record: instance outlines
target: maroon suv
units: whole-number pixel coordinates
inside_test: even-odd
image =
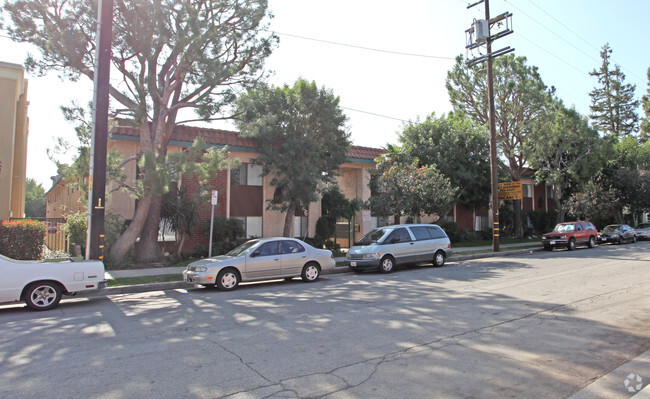
[[[565,247],[569,250],[574,250],[577,245],[586,245],[590,248],[594,247],[599,233],[591,222],[583,221],[576,222],[567,222],[557,224],[552,232],[547,233],[542,235],[542,244],[545,250],[549,251],[556,247]]]

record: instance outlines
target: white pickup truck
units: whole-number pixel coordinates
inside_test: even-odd
[[[99,289],[104,287],[106,283],[104,276],[104,264],[100,261],[85,261],[73,262],[69,260],[60,262],[24,261],[11,259],[0,255],[0,303],[7,303],[24,301],[29,308],[35,310],[48,310],[57,306],[61,299],[62,295],[73,295],[79,292]]]

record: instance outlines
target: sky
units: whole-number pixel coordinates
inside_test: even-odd
[[[292,84],[301,77],[330,89],[337,96],[348,118],[347,128],[355,145],[379,147],[398,143],[398,136],[406,123],[424,119],[429,114],[443,115],[451,110],[445,81],[457,55],[473,58],[479,53],[467,53],[465,32],[475,19],[484,19],[485,11],[483,4],[467,9],[474,0],[402,0],[398,2],[382,0],[269,0],[269,7],[274,16],[270,21],[270,29],[280,37],[279,46],[267,60],[266,67],[273,72],[271,83],[277,86]],[[601,67],[600,49],[608,42],[613,51],[612,60],[626,74],[626,82],[635,84],[638,99],[648,91],[647,71],[650,66],[650,53],[646,39],[647,17],[650,13],[650,2],[645,0],[622,0],[615,3],[609,0],[490,0],[490,16],[511,12],[513,33],[493,43],[493,50],[509,46],[515,48],[514,55],[527,57],[527,65],[537,67],[544,83],[557,89],[557,96],[584,115],[589,115],[590,98],[588,94],[598,83],[588,72]],[[51,187],[51,176],[56,174],[55,166],[47,157],[47,148],[53,146],[56,137],[74,138],[73,126],[64,120],[59,107],[75,101],[83,105],[92,100],[92,83],[84,77],[77,82],[61,81],[55,72],[43,77],[27,76],[30,126],[29,133],[27,177],[34,178],[47,190]],[[28,45],[13,42],[0,33],[0,61],[22,64],[28,52],[38,53]],[[235,129],[231,124],[222,122],[209,125],[214,128]]]

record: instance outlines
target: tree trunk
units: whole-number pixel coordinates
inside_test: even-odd
[[[125,231],[121,234],[113,245],[110,250],[109,258],[111,262],[119,263],[122,262],[140,234],[145,223],[149,210],[152,198],[148,197],[138,201],[133,218]]]
[[[140,235],[140,241],[137,252],[137,258],[138,262],[149,263],[159,261],[162,254],[161,248],[158,242],[158,238],[160,226],[160,214],[162,203],[162,196],[159,194],[151,194],[151,203],[147,217]]]
[[[285,217],[285,222],[284,226],[283,235],[285,237],[290,237],[291,233],[291,228],[293,223],[293,219],[295,215],[297,204],[293,201],[291,201]]]

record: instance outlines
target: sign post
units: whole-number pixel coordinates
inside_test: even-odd
[[[210,228],[209,249],[209,257],[212,257],[212,244],[213,238],[214,216],[214,209],[218,202],[218,193],[217,189],[212,191],[211,202],[211,219]]]

